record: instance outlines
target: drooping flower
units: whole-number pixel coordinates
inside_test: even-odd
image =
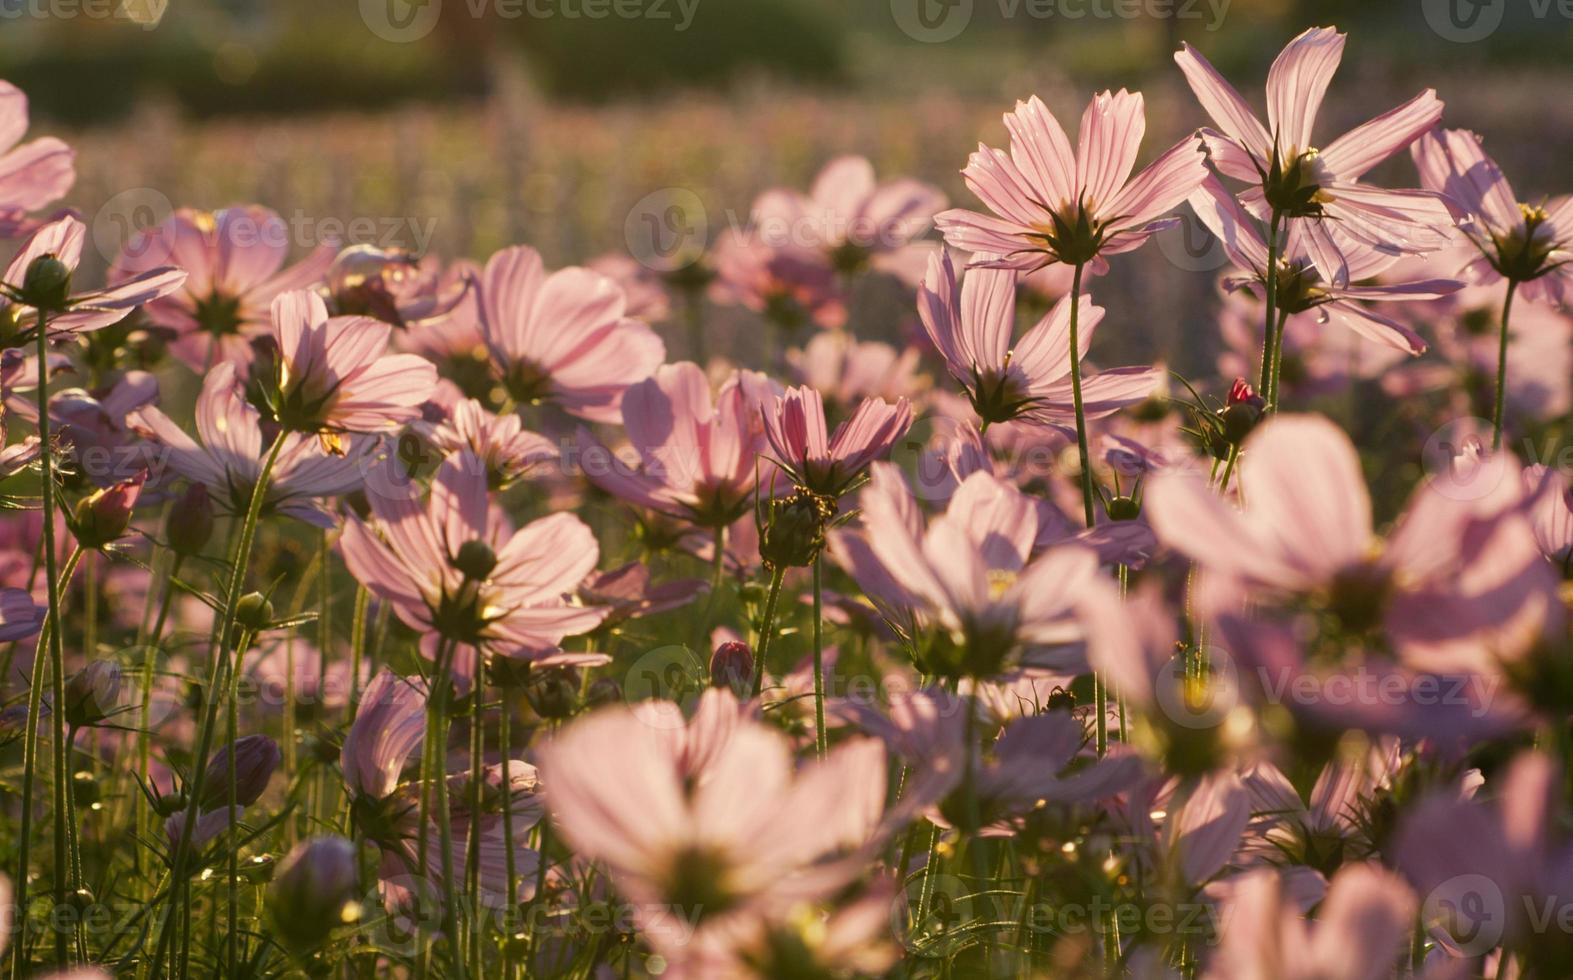
[[[626,315],[624,294],[611,279],[583,268],[564,268],[548,274],[537,251],[525,246],[514,246],[492,255],[477,285],[482,332],[495,360],[494,366],[510,396],[520,404],[549,402],[574,415],[594,421],[616,422],[623,393],[630,386],[648,378],[665,357],[664,343],[646,323]]]
[[[1011,137],[1010,153],[980,144],[963,171],[964,180],[993,214],[951,209],[935,219],[950,246],[977,254],[972,264],[1028,272],[1053,263],[1103,267],[1102,256],[1134,250],[1155,232],[1174,222],[1165,216],[1189,196],[1207,173],[1201,142],[1190,136],[1169,149],[1132,179],[1131,174],[1145,129],[1143,96],[1123,90],[1095,95],[1084,112],[1074,155],[1063,129],[1039,97],[1034,96],[1003,118]]]
[[[9,82],[0,81],[0,237],[9,237],[23,224],[26,213],[39,210],[65,195],[75,181],[74,151],[58,138],[42,137],[20,145],[29,123],[28,100],[24,93]]]
[[[271,377],[263,380],[264,397],[279,424],[291,431],[322,435],[325,445],[339,446],[341,433],[384,432],[419,417],[419,408],[438,381],[435,366],[416,354],[386,354],[391,325],[365,316],[330,317],[321,296],[304,290],[282,293],[272,304],[271,335],[276,345]]]
[[[1480,137],[1467,131],[1436,129],[1413,143],[1412,153],[1426,189],[1445,195],[1466,213],[1457,228],[1479,254],[1461,268],[1460,275],[1483,286],[1505,278],[1522,285],[1525,298],[1557,304],[1566,303],[1573,291],[1573,195],[1563,195],[1537,205],[1519,201],[1500,167],[1482,151]]]
[[[1429,191],[1380,189],[1360,182],[1364,175],[1438,123],[1444,106],[1429,88],[1408,102],[1370,120],[1319,148],[1312,131],[1324,94],[1341,61],[1345,36],[1330,28],[1312,28],[1292,40],[1276,58],[1267,78],[1268,125],[1264,127],[1238,92],[1195,50],[1186,44],[1174,57],[1199,101],[1218,128],[1201,130],[1210,160],[1223,175],[1251,186],[1242,197],[1247,209],[1266,221],[1274,212],[1302,229],[1306,253],[1325,281],[1342,286],[1352,280],[1344,253],[1355,243],[1385,254],[1419,253],[1442,247],[1451,233],[1453,219],[1441,199]]]
[[[689,361],[659,367],[651,378],[631,387],[623,397],[623,424],[638,458],[637,465],[629,466],[581,427],[578,438],[581,467],[592,483],[617,497],[708,529],[729,525],[748,512],[757,480],[771,475],[756,458],[766,443],[762,408],[777,391],[770,379],[756,372],[739,371],[726,380],[712,401],[710,385],[701,368]]]
[[[207,376],[196,405],[195,424],[200,444],[159,409],[148,404],[127,416],[127,425],[144,438],[161,445],[166,451],[153,460],[152,477],[175,475],[204,485],[219,512],[244,515],[264,462],[265,447],[260,412],[246,400],[233,363],[227,362],[215,366]],[[284,514],[327,529],[334,522],[318,501],[351,492],[362,487],[367,465],[381,440],[368,436],[354,436],[340,456],[324,452],[315,436],[287,433],[263,500],[264,514]]]
[[[138,307],[178,290],[187,278],[184,271],[164,264],[102,289],[72,294],[72,277],[80,262],[86,228],[80,219],[68,214],[39,228],[25,241],[0,278],[0,347],[22,346],[33,334],[39,306],[47,309],[49,337],[54,340],[67,339],[114,324]]]
[[[516,530],[489,498],[485,465],[466,449],[444,461],[434,477],[427,506],[421,507],[416,487],[402,478],[396,461],[385,462],[367,486],[373,522],[348,517],[340,544],[351,573],[377,596],[389,601],[402,621],[422,634],[421,652],[434,661],[447,645],[454,679],[462,691],[469,688],[477,658],[489,654],[526,657],[564,656],[552,648],[565,637],[595,629],[607,611],[575,605],[567,599],[595,566],[600,552],[590,529],[571,513],[557,513]]]
[[[1069,321],[1071,299],[1063,299],[1018,341],[1013,341],[1016,296],[1015,273],[1007,269],[972,269],[959,284],[949,255],[934,255],[918,295],[918,311],[929,336],[942,355],[953,378],[961,384],[980,419],[989,424],[1021,419],[1074,433],[1075,410],[1070,371]],[[1151,367],[1127,367],[1082,374],[1082,390],[1086,418],[1104,417],[1143,400],[1159,385],[1162,373]],[[1104,310],[1084,294],[1079,299],[1078,357],[1084,359]]]
[[[1424,340],[1405,323],[1377,313],[1365,304],[1373,302],[1437,299],[1457,291],[1463,284],[1457,280],[1434,279],[1352,286],[1353,282],[1366,282],[1393,265],[1399,256],[1385,254],[1361,242],[1345,243],[1341,252],[1344,274],[1342,281],[1324,275],[1310,254],[1310,235],[1304,223],[1293,223],[1290,228],[1275,271],[1275,296],[1278,313],[1291,316],[1313,312],[1320,322],[1331,319],[1366,338],[1416,356],[1427,350]],[[1230,292],[1241,288],[1260,295],[1266,287],[1268,246],[1255,221],[1217,179],[1209,178],[1188,200],[1203,224],[1216,236],[1243,276],[1225,277],[1224,285]]]
[[[828,435],[822,398],[816,389],[794,386],[764,411],[765,432],[776,459],[793,481],[815,493],[832,498],[839,497],[863,475],[869,463],[888,452],[911,426],[911,407],[904,398],[891,405],[877,399],[864,399],[849,419],[838,426],[833,435]]]
[[[906,177],[878,184],[872,164],[861,156],[842,156],[829,161],[817,176],[808,194],[784,188],[767,191],[754,201],[751,217],[755,232],[770,246],[799,246],[822,252],[836,270],[844,274],[856,272],[872,263],[876,267],[924,233],[946,201],[944,194],[933,186]]]
[[[297,264],[285,265],[292,236],[284,219],[269,209],[253,205],[206,212],[182,207],[158,225],[134,235],[124,246],[110,270],[109,281],[117,282],[163,264],[174,264],[188,273],[183,288],[146,307],[148,321],[178,334],[172,351],[199,372],[220,361],[249,359],[251,338],[268,330],[272,301],[286,291],[310,288],[322,280],[337,251],[337,243],[323,242]]]

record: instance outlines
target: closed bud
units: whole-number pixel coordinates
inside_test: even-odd
[[[601,677],[593,681],[587,689],[585,699],[585,707],[589,709],[611,705],[623,701],[624,693],[622,687],[616,679],[609,677]]]
[[[121,666],[115,661],[95,661],[70,678],[65,689],[65,719],[72,728],[95,726],[113,714],[118,706],[122,682]]]
[[[1109,500],[1106,510],[1110,519],[1116,521],[1126,521],[1135,520],[1140,514],[1140,503],[1133,498],[1128,496],[1116,496]]]
[[[469,579],[478,582],[486,580],[497,565],[498,559],[494,550],[482,540],[470,540],[461,545],[457,553],[452,560],[453,566]]]
[[[774,568],[789,567],[806,567],[815,561],[825,542],[825,527],[834,514],[835,503],[800,488],[787,497],[771,502],[767,521],[760,535],[760,553],[765,562]]]
[[[1227,397],[1226,405],[1220,414],[1222,419],[1224,439],[1232,446],[1239,446],[1259,422],[1266,407],[1266,401],[1242,378],[1236,378]]]
[[[232,757],[234,761],[235,796],[237,806],[248,806],[260,798],[281,760],[281,750],[273,739],[265,735],[254,735],[245,737],[226,747],[210,760],[206,770],[199,809],[205,812],[228,806]]]
[[[577,706],[578,673],[570,668],[549,668],[535,672],[532,681],[525,689],[525,696],[532,709],[541,717],[547,719],[564,719],[572,716]]]
[[[35,257],[27,267],[21,287],[20,301],[25,305],[49,312],[57,312],[65,309],[69,297],[72,271],[65,263],[51,253]]]
[[[211,500],[205,485],[199,483],[191,485],[176,504],[169,516],[166,532],[171,549],[178,555],[189,556],[200,554],[206,546],[214,531],[215,519]]]
[[[310,838],[298,844],[279,866],[267,893],[266,907],[277,934],[288,949],[300,954],[308,953],[322,944],[336,928],[355,923],[360,917],[357,849],[352,842],[336,835]]]
[[[235,615],[236,622],[240,627],[253,632],[258,632],[267,628],[274,616],[274,609],[267,597],[257,592],[251,592],[241,597],[236,606]]]
[[[711,685],[720,688],[728,688],[740,697],[745,697],[752,688],[754,665],[754,656],[747,644],[735,641],[721,643],[714,651],[709,667]]]
[[[88,548],[101,548],[120,538],[129,526],[133,509],[146,479],[146,471],[128,480],[121,481],[107,488],[97,490],[82,499],[75,509],[73,531],[80,544]]]

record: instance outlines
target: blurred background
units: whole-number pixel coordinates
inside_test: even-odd
[[[1205,120],[1169,57],[1182,41],[1198,46],[1260,107],[1266,68],[1284,42],[1307,26],[1334,23],[1351,37],[1318,130],[1330,136],[1432,85],[1448,104],[1448,124],[1479,130],[1525,197],[1567,188],[1573,127],[1573,4],[1552,0],[784,0],[0,0],[0,73],[31,96],[34,134],[56,133],[78,147],[79,182],[68,202],[92,220],[102,253],[112,231],[152,223],[170,206],[264,203],[311,233],[343,226],[342,238],[482,258],[501,245],[527,241],[559,265],[626,248],[630,218],[651,195],[693,192],[704,205],[710,233],[745,220],[755,194],[772,185],[805,187],[827,159],[848,151],[869,156],[882,178],[906,174],[938,184],[956,204],[974,204],[957,173],[978,141],[1004,144],[1000,114],[1025,95],[1039,93],[1070,127],[1094,88],[1141,87],[1149,108],[1144,161]],[[1179,232],[1154,256],[1121,263],[1098,296],[1147,340],[1140,354],[1186,361],[1187,320],[1208,317],[1217,258]],[[1398,159],[1373,177],[1413,185],[1408,160]],[[1174,312],[1157,324],[1151,310]]]

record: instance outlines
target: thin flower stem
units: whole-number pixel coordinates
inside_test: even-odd
[[[1273,331],[1273,360],[1271,376],[1271,393],[1266,395],[1268,411],[1273,412],[1277,410],[1279,400],[1284,342],[1284,334],[1288,315],[1287,311],[1280,310],[1277,315],[1276,324]]]
[[[453,864],[453,842],[451,813],[447,789],[446,767],[443,760],[449,736],[449,697],[451,690],[451,662],[456,645],[449,641],[447,654],[440,658],[427,708],[428,738],[433,740],[437,766],[434,774],[435,806],[439,833],[440,863],[443,886],[443,930],[447,939],[455,975],[462,978],[467,975],[461,951],[457,929],[457,895]]]
[[[367,631],[367,615],[369,610],[370,592],[364,585],[358,583],[352,620],[351,635],[350,694],[348,703],[352,713],[359,700],[359,680]]]
[[[16,936],[13,941],[12,980],[21,976],[28,957],[27,931],[33,807],[42,701],[45,685],[39,673],[45,663],[53,633],[53,619],[46,619],[39,636],[33,660],[32,681],[29,685],[28,711],[24,750],[18,865],[15,878],[16,898]],[[67,583],[74,573],[82,555],[81,548],[75,548],[60,571]]]
[[[505,687],[501,692],[501,701],[499,713],[499,732],[500,754],[504,769],[502,803],[503,829],[506,842],[505,855],[507,889],[506,898],[510,912],[518,901],[518,887],[519,881],[514,848],[513,815],[511,783],[511,716],[512,706]]]
[[[1079,350],[1079,299],[1084,266],[1081,262],[1074,266],[1073,280],[1070,294],[1069,337],[1069,354],[1081,481],[1085,523],[1089,529],[1096,524],[1094,500],[1093,477],[1090,462],[1082,388]]]
[[[773,570],[758,642],[752,696],[756,698],[761,695],[766,666],[767,656],[771,643],[778,603],[785,570],[784,565]]]
[[[484,703],[484,666],[481,651],[476,647],[473,668],[472,708],[470,722],[471,779],[469,804],[470,812],[467,879],[468,891],[468,912],[472,919],[470,931],[470,954],[472,963],[477,973],[483,970],[483,943],[484,919],[481,915],[480,841],[481,835],[480,819],[484,802],[483,790],[485,782],[483,715]],[[511,791],[510,778],[505,765],[502,780],[502,791],[505,797]]]
[[[1518,282],[1513,279],[1509,279],[1502,310],[1499,332],[1498,366],[1493,415],[1493,451],[1501,448],[1504,418],[1510,316]]]
[[[822,653],[822,609],[821,562],[817,556],[812,565],[813,619],[813,670],[816,736],[816,752],[819,759],[825,759],[827,748],[825,713],[825,698]]]
[[[1264,344],[1260,382],[1258,386],[1262,396],[1271,402],[1274,380],[1274,366],[1276,362],[1275,345],[1275,312],[1281,214],[1274,208],[1269,222],[1267,266],[1264,285],[1265,298]]]
[[[224,608],[216,632],[216,654],[212,659],[208,681],[205,688],[206,702],[196,750],[192,758],[191,782],[183,824],[172,855],[172,877],[177,884],[185,881],[192,837],[198,818],[198,805],[203,793],[206,769],[212,745],[220,699],[217,695],[227,680],[237,608],[244,589],[247,571],[269,481],[282,449],[287,433],[281,429],[275,437],[258,474],[236,546]],[[166,951],[164,937],[171,932],[169,916],[161,927],[161,938],[149,972],[150,976],[159,977]]]
[[[239,692],[244,657],[254,638],[252,631],[246,629],[235,647],[235,666],[229,673],[229,682],[226,694],[226,737],[228,741],[228,766],[226,791],[227,823],[231,837],[235,840],[239,813],[238,796],[238,759],[236,753],[238,739]],[[226,963],[232,977],[237,975],[239,931],[238,911],[239,897],[239,846],[229,846],[227,850],[226,914],[227,918]]]
[[[153,685],[156,681],[156,666],[164,627],[167,621],[175,588],[173,580],[178,575],[185,557],[177,552],[173,556],[165,585],[160,596],[158,610],[154,624],[141,645],[142,664],[139,718],[138,765],[143,785],[150,785],[152,729],[151,706]],[[139,837],[145,839],[150,830],[149,807],[139,805],[133,800],[136,810],[136,828]],[[143,871],[144,849],[138,848],[136,852],[136,864],[138,872]]]

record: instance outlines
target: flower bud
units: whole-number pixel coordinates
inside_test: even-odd
[[[526,699],[536,714],[547,719],[561,719],[571,717],[577,706],[578,672],[570,668],[548,668],[535,672],[531,684],[525,688]]]
[[[91,727],[108,718],[117,708],[121,690],[122,674],[120,665],[114,661],[102,660],[92,662],[69,679],[65,688],[65,717],[68,725],[74,728]]]
[[[730,689],[740,697],[745,697],[752,688],[754,665],[754,656],[747,644],[737,641],[729,641],[721,644],[714,650],[709,667],[711,686]]]
[[[1116,521],[1126,521],[1135,520],[1140,514],[1140,503],[1130,496],[1116,496],[1109,500],[1106,511],[1110,519]]]
[[[335,928],[355,922],[360,918],[360,908],[356,900],[358,892],[358,856],[355,844],[341,837],[322,835],[299,843],[281,863],[267,893],[266,904],[270,919],[286,947],[297,953],[309,952],[322,944]]]
[[[205,548],[214,530],[215,520],[212,503],[205,485],[197,483],[189,487],[170,514],[166,528],[166,533],[170,546],[175,553],[182,556],[190,556],[198,554]]]
[[[787,497],[771,502],[767,521],[760,535],[760,554],[767,564],[773,567],[807,567],[816,559],[825,542],[824,527],[834,515],[834,502],[800,489]]]
[[[199,809],[206,812],[228,805],[232,756],[235,760],[236,806],[247,806],[259,799],[282,758],[280,748],[273,739],[265,735],[245,736],[222,750],[210,760],[206,771]]]
[[[236,606],[235,621],[240,627],[253,632],[259,632],[267,628],[274,616],[274,609],[267,597],[257,592],[251,592],[241,597]]]
[[[482,540],[470,540],[461,545],[457,553],[452,560],[452,565],[469,579],[478,582],[486,580],[497,565],[498,559],[494,550]]]
[[[1230,445],[1239,446],[1259,422],[1266,407],[1266,401],[1242,378],[1236,378],[1227,397],[1226,405],[1220,414],[1222,419],[1224,438]]]
[[[133,477],[92,493],[82,499],[75,509],[73,531],[80,543],[86,548],[100,548],[120,538],[129,526],[132,512],[147,476],[145,471]]]
[[[20,291],[20,301],[25,305],[49,312],[57,312],[66,308],[69,298],[72,270],[58,258],[50,253],[34,258],[26,269]]]

